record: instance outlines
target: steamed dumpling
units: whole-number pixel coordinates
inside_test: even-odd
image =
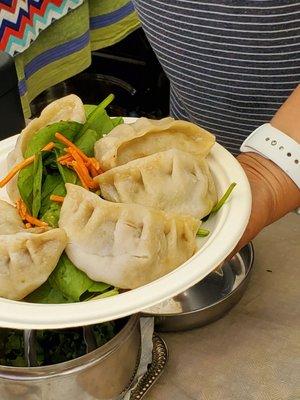
[[[0,235],[3,235],[16,233],[24,229],[24,224],[15,207],[5,201],[1,200],[0,201]]]
[[[86,119],[84,107],[82,101],[78,96],[71,94],[54,101],[44,108],[44,109],[39,117],[32,120],[22,131],[19,136],[14,150],[9,153],[7,157],[7,166],[8,170],[12,169],[15,165],[24,159],[23,155],[31,138],[42,128],[53,123],[61,121],[73,121],[81,123],[84,123]],[[8,194],[12,202],[16,202],[20,197],[17,185],[17,174],[6,186]]]
[[[59,259],[67,243],[67,238],[65,232],[61,229],[46,230],[41,228],[25,229],[16,209],[12,205],[0,200],[0,296],[8,299],[19,300],[25,297],[44,283],[56,266]]]
[[[91,278],[96,281],[102,281],[120,288],[132,289],[148,283],[168,273],[191,257],[196,249],[196,233],[200,223],[197,219],[187,216],[180,216],[166,213],[162,211],[133,204],[124,204],[107,202],[95,194],[75,185],[66,184],[67,192],[60,214],[59,226],[65,230],[69,239],[66,252],[71,261]]]
[[[109,201],[124,203],[135,203],[160,209],[169,212],[191,215],[196,218],[201,218],[210,213],[211,210],[217,200],[217,196],[213,180],[206,160],[201,158],[179,150],[173,149],[167,151],[158,153],[132,161],[124,165],[109,170],[94,179],[99,183],[102,197]]]
[[[131,124],[122,124],[116,127],[108,134],[95,143],[95,156],[100,163],[102,169],[105,171],[133,160],[159,152],[168,150],[173,148],[184,151],[188,153],[204,157],[208,154],[215,141],[215,137],[205,130],[192,123],[186,121],[176,120],[170,117],[159,120],[152,120],[143,117]]]

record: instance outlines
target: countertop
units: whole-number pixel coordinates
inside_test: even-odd
[[[205,327],[180,333],[160,334],[167,342],[170,354],[168,364],[162,377],[146,396],[145,400],[291,400],[300,400],[300,244],[300,216],[293,213],[268,227],[254,240],[255,256],[254,270],[247,290],[240,302],[223,318]]]

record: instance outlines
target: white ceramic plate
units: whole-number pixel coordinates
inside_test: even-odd
[[[237,185],[230,198],[217,214],[210,218],[203,226],[207,227],[212,233],[206,238],[198,239],[199,249],[195,255],[182,265],[170,273],[155,281],[142,287],[109,298],[81,303],[63,304],[34,304],[0,298],[0,326],[23,329],[42,329],[59,328],[85,325],[107,321],[133,314],[176,295],[197,283],[217,267],[234,248],[244,231],[249,218],[251,207],[251,193],[247,178],[240,165],[232,155],[219,144],[215,144],[208,159],[215,182],[219,196],[223,194],[230,184],[235,181]],[[1,178],[6,172],[6,154],[13,149],[17,136],[0,141],[0,170]],[[7,199],[6,190],[2,189],[0,193],[0,198]],[[134,122],[134,118],[127,118],[126,122]]]

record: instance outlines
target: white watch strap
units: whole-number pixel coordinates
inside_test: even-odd
[[[267,123],[257,128],[244,142],[240,147],[241,152],[255,152],[271,160],[283,170],[295,183],[300,190],[300,144],[287,135],[286,135],[279,130],[273,127],[271,124]]]

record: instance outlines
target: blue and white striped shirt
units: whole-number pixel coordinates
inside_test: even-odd
[[[220,143],[236,154],[242,141],[259,125],[268,121],[300,81],[300,2],[288,0],[222,0],[218,1],[184,0],[133,0],[145,32],[163,68],[170,80],[171,88],[170,98],[171,114],[175,117],[192,121],[214,133]]]

